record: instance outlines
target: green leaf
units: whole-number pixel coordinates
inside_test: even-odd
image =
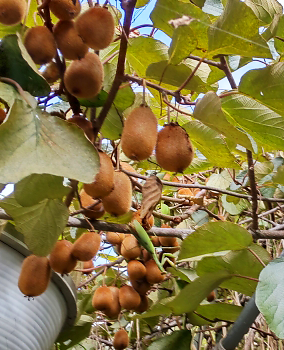
[[[150,16],[155,28],[159,28],[168,35],[172,37],[174,31],[174,27],[168,21],[175,19],[182,17],[184,15],[189,16],[196,19],[200,19],[202,23],[206,30],[207,28],[206,23],[210,24],[209,16],[196,6],[189,1],[177,0],[158,0]]]
[[[232,274],[251,277],[257,279],[263,268],[262,264],[257,259],[248,249],[243,249],[238,251],[232,251],[220,257],[206,257],[198,262],[197,271],[198,275],[203,276],[204,274],[213,273],[219,270],[226,270]],[[232,277],[231,279],[221,284],[221,287],[231,289],[250,296],[254,293],[257,283],[256,281],[238,277]],[[266,250],[257,244],[252,244],[248,247],[266,264],[270,261],[270,256]]]
[[[149,64],[146,72],[146,76],[148,79],[152,79],[158,83],[161,81],[163,86],[169,89],[175,90],[176,88],[181,86],[189,75],[191,74],[194,68],[199,62],[188,59],[183,63],[178,65],[174,65],[170,64],[166,60]],[[201,64],[200,68],[197,71],[190,81],[186,85],[183,90],[188,91],[192,90],[196,92],[206,92],[213,88],[207,84],[207,79],[211,71],[207,64]]]
[[[218,20],[210,27],[208,32],[209,44],[209,51],[211,51],[211,55],[224,54],[234,54],[249,57],[260,57],[271,58],[270,50],[265,41],[259,34],[259,20],[255,15],[251,8],[241,1],[235,0],[231,0],[226,3],[225,10]]]
[[[239,316],[243,308],[240,306],[224,303],[215,303],[213,304],[201,305],[196,309],[196,313],[214,322],[214,320],[222,320],[232,322],[236,321],[236,320]],[[204,325],[205,324],[209,324],[205,321]]]
[[[229,250],[238,250],[248,247],[252,242],[252,236],[243,228],[235,224],[228,222],[210,222],[210,223],[203,225],[190,235],[182,242],[179,256],[179,260],[216,252],[224,251]]]
[[[45,113],[38,109],[34,109],[28,106],[25,102],[17,99],[10,110],[7,121],[0,126],[0,147],[1,151],[0,182],[5,183],[12,182],[16,183],[26,176],[35,173],[44,173],[71,178],[85,183],[92,182],[99,168],[99,157],[94,147],[85,136],[82,130],[76,126],[61,119]]]
[[[221,99],[217,96],[215,92],[209,91],[202,99],[198,101],[193,114],[194,118],[199,120],[206,125],[227,137],[232,140],[236,143],[248,149],[253,150],[251,143],[247,135],[240,130],[234,127],[227,119],[221,108]]]
[[[282,14],[283,12],[283,8],[281,4],[278,1],[274,0],[246,0],[245,2],[253,11],[257,17],[258,18],[262,21],[268,24],[271,22],[276,14]]]
[[[123,126],[122,121],[122,116],[118,110],[114,107],[111,107],[105,120],[100,131],[104,137],[109,139],[112,140],[116,140],[120,138],[122,133]]]
[[[149,3],[150,0],[137,0],[135,7],[135,8],[139,8],[144,6]]]
[[[163,315],[166,316],[170,314],[171,313],[171,309],[165,305],[169,299],[169,298],[165,298],[165,299],[160,300],[150,308],[151,309],[139,315],[135,315],[134,318],[142,319],[151,317]],[[170,298],[171,300],[172,298],[172,297]]]
[[[80,319],[78,323],[71,328],[62,331],[56,341],[60,343],[60,349],[62,350],[66,350],[71,348],[89,336],[90,332],[94,319],[91,317],[83,315]]]
[[[189,313],[195,311],[203,299],[205,299],[210,292],[214,289],[218,287],[221,283],[232,277],[227,271],[215,271],[215,272],[203,275],[203,276],[196,279],[181,290],[180,292],[173,300],[165,305],[170,308],[174,314]]]
[[[232,95],[222,99],[222,108],[229,114],[231,118],[252,136],[256,141],[275,149],[284,150],[284,121],[283,117],[252,98],[241,95]]]
[[[196,173],[207,170],[213,167],[212,166],[212,165],[208,160],[195,157],[190,165],[183,173],[186,174],[191,174]]]
[[[224,190],[228,188],[232,182],[232,178],[227,170],[223,170],[221,173],[217,174],[212,174],[209,178],[208,183],[207,181],[207,186],[212,187],[218,188],[220,189],[224,189]]]
[[[34,96],[45,96],[50,93],[50,89],[49,85],[43,77],[39,74],[35,65],[30,57],[27,52],[21,40],[18,36],[13,34],[14,35],[9,35],[3,38],[0,43],[0,76],[9,78],[15,80],[22,88],[30,93]]]
[[[244,199],[237,198],[237,200],[235,203],[233,200],[236,200],[236,197],[233,197],[226,195],[225,194],[221,196],[221,200],[223,207],[229,214],[234,215],[238,215],[243,211],[248,208],[249,202]],[[231,200],[230,200],[231,198],[233,199]]]
[[[14,194],[17,202],[22,206],[32,206],[38,203],[45,198],[50,199],[61,199],[70,192],[70,188],[64,186],[62,177],[46,174],[33,174],[18,182],[15,186]]]
[[[108,97],[108,93],[106,91],[102,90],[101,90],[99,94],[95,97],[91,99],[78,99],[80,103],[80,105],[87,107],[102,107],[105,103]]]
[[[282,15],[279,20],[277,28],[276,36],[281,37],[279,38],[284,38],[284,16]],[[276,38],[274,40],[274,45],[277,51],[280,55],[283,55],[284,47],[284,42]]]
[[[175,349],[184,350],[188,350],[192,339],[191,331],[187,330],[179,330],[173,332],[169,335],[164,336],[158,339],[152,343],[151,344],[148,348],[148,350],[177,350]]]
[[[168,60],[168,48],[165,44],[160,41],[153,38],[147,38],[141,36],[137,38],[129,39],[129,45],[127,51],[127,60],[130,65],[137,74],[141,77],[146,78],[146,71],[148,67],[151,63],[157,62],[165,60]]]
[[[263,315],[269,327],[276,335],[278,337],[282,339],[284,338],[284,329],[283,314],[284,302],[283,298],[284,282],[284,277],[283,273],[284,265],[284,258],[278,258],[271,262],[264,268],[260,274],[259,278],[259,282],[256,289],[256,304],[258,308]]]
[[[273,182],[276,183],[283,185],[284,185],[284,165],[278,167],[277,172],[274,176],[273,178]]]
[[[23,207],[19,205],[13,197],[8,197],[1,201],[0,202],[0,206],[11,216],[15,222],[15,228],[25,236],[25,242],[30,250],[35,254],[41,256],[45,256],[49,254],[58,239],[59,236],[63,231],[67,223],[69,214],[68,209],[62,201],[58,199],[45,199],[36,205],[28,207]]]
[[[251,70],[244,74],[241,80],[239,87],[239,91],[255,99],[275,112],[284,116],[284,105],[283,101],[284,85],[284,62],[279,62],[260,69],[255,69]]]
[[[221,167],[238,167],[234,157],[230,152],[225,142],[221,136],[215,131],[198,121],[192,121],[182,125],[189,135],[191,140],[194,145],[208,160],[210,162],[216,166]]]

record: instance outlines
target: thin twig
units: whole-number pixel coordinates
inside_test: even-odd
[[[252,217],[253,221],[252,222],[252,226],[253,230],[258,230],[258,217],[257,213],[258,207],[258,195],[255,177],[253,159],[251,150],[247,150],[248,174],[250,183],[252,199]]]

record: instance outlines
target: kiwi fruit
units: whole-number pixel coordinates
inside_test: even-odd
[[[94,232],[86,232],[88,233],[83,233],[75,242],[72,249],[72,255],[77,259],[81,261],[87,261],[92,259],[97,253],[100,247],[101,241],[101,237],[98,233]]]
[[[26,34],[24,38],[24,44],[29,54],[35,63],[41,65],[45,64],[51,61],[56,55],[57,51],[56,44],[54,38],[52,34],[47,27],[43,26],[36,26],[27,30]]]
[[[142,226],[146,231],[151,229],[151,228],[154,224],[154,216],[152,215],[148,218],[149,217],[144,217],[142,221],[140,214],[141,213],[141,209],[138,209],[133,215],[132,220],[137,220]]]
[[[85,261],[83,263],[83,269],[85,270],[94,268],[94,264],[92,258],[91,260]],[[91,273],[92,272],[85,272],[87,273],[83,273],[87,275]]]
[[[51,0],[49,3],[49,8],[54,15],[61,20],[71,20],[75,18],[80,12],[81,8],[81,5],[79,0]]]
[[[100,167],[99,171],[95,177],[94,182],[88,184],[84,184],[84,188],[85,192],[94,198],[102,198],[110,194],[114,187],[114,178],[115,174],[113,165],[111,160],[109,156],[105,153],[101,151],[98,151],[99,156],[100,160]]]
[[[49,259],[51,268],[56,272],[57,272],[63,275],[66,274],[70,273],[75,267],[77,263],[77,261],[71,253],[72,252],[73,244],[67,240],[61,240],[56,242],[55,246],[50,254]]]
[[[151,236],[150,238],[154,246],[157,247],[161,246],[160,241],[158,236]]]
[[[113,345],[114,349],[118,350],[122,350],[128,347],[129,343],[129,339],[128,334],[124,329],[119,329],[115,334],[113,341]]]
[[[175,245],[177,240],[176,237],[168,236],[160,236],[159,239],[160,242],[163,247],[171,247]]]
[[[2,124],[6,117],[6,113],[3,108],[0,108],[0,124]]]
[[[75,28],[74,22],[70,20],[68,21],[64,20],[60,20],[55,26],[53,32],[54,36],[57,46],[61,52],[65,59],[75,60],[83,58],[88,51],[88,47],[82,40]]]
[[[141,253],[141,249],[139,244],[137,240],[132,234],[128,234],[124,239],[121,244],[121,254],[124,258],[128,260],[132,260],[137,258],[139,257]]]
[[[180,250],[180,246],[178,240],[176,240],[178,239],[174,240],[171,246],[168,246],[163,248],[163,252],[168,253],[174,253]]]
[[[144,263],[149,260],[152,259],[152,255],[144,248],[143,249],[142,247],[141,252],[142,259]]]
[[[141,105],[141,106],[134,109],[128,116],[125,122],[121,138],[121,146],[124,153],[127,157],[133,160],[139,161],[144,160],[150,157],[155,147],[157,139],[157,120],[154,114],[148,106]]]
[[[45,68],[41,74],[46,80],[49,84],[53,84],[55,82],[60,78],[60,73],[57,65],[55,62],[51,61]]]
[[[176,123],[171,123],[164,126],[164,127],[158,134],[156,148],[156,158],[159,165],[164,169],[168,171],[176,172],[183,172],[191,163],[193,159],[194,154],[192,145],[188,135],[185,130]]]
[[[30,255],[24,259],[18,281],[18,286],[21,292],[25,295],[29,297],[34,297],[44,293],[48,286],[50,280],[51,274],[51,268],[47,257],[42,257],[34,255]]]
[[[122,233],[112,232],[107,232],[106,234],[106,238],[109,243],[114,245],[119,244],[121,244],[125,237],[126,236]]]
[[[115,23],[112,15],[107,8],[103,7],[96,6],[89,9],[83,13],[76,19],[75,26],[78,32],[84,43],[94,50],[100,50],[105,48],[109,46],[113,40],[115,28]]]
[[[132,287],[138,292],[140,296],[144,295],[148,294],[147,293],[151,288],[151,284],[148,282],[147,282],[146,278],[144,278],[140,280],[130,280]]]
[[[207,297],[207,301],[210,302],[214,301],[216,298],[216,294],[214,290],[210,292]]]
[[[115,171],[114,176],[114,188],[110,194],[102,198],[102,202],[106,211],[111,214],[117,216],[124,215],[130,210],[132,202],[132,186],[131,181],[128,176],[124,173],[120,171]]]
[[[110,286],[109,288],[112,294],[113,299],[111,304],[110,307],[105,309],[104,312],[108,318],[113,319],[117,319],[121,310],[121,307],[119,301],[119,290],[118,288],[114,286]]]
[[[146,280],[149,282],[147,283],[153,284],[162,282],[164,280],[165,276],[160,270],[156,263],[152,258],[151,260],[149,260],[145,263],[146,269]]]
[[[146,268],[143,263],[137,260],[131,260],[130,262],[129,260],[127,267],[128,275],[130,280],[138,280],[144,278],[146,275]]]
[[[67,119],[68,122],[71,123],[75,124],[83,130],[85,134],[92,143],[94,142],[94,135],[92,123],[87,119],[81,115],[73,115],[72,117]]]
[[[119,290],[119,302],[122,308],[128,310],[132,310],[136,309],[139,305],[141,301],[140,295],[139,294],[133,287],[128,285],[123,285]]]
[[[78,98],[89,99],[95,97],[101,90],[104,77],[103,68],[102,64],[98,56],[94,53],[88,52],[85,57],[79,60],[74,60],[67,68],[64,74],[64,82],[65,86],[69,93]]]
[[[141,301],[139,305],[134,311],[138,313],[142,313],[148,310],[149,306],[149,301],[146,295],[140,295]]]
[[[113,302],[113,296],[112,292],[110,288],[106,286],[101,286],[96,289],[92,299],[92,305],[96,310],[103,311],[103,313],[106,309],[110,309]]]
[[[97,219],[101,217],[105,214],[105,211],[103,206],[101,202],[100,202],[90,209],[85,209],[83,212],[83,214],[92,219]],[[93,204],[98,201],[94,199],[86,193],[84,189],[83,188],[80,192],[80,200],[83,207],[85,208]]]
[[[26,1],[24,0],[0,0],[0,23],[9,26],[15,25],[21,22],[23,19],[25,15],[26,9]]]

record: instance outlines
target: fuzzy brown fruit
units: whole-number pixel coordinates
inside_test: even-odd
[[[158,236],[151,236],[150,238],[154,246],[157,247],[161,246],[160,241]]]
[[[90,232],[86,233],[83,233],[75,242],[73,246],[72,253],[73,256],[77,259],[81,261],[87,261],[92,259],[97,253],[100,247],[101,241],[101,237],[98,233],[94,232]]]
[[[96,310],[103,311],[103,313],[106,309],[110,309],[113,302],[113,296],[112,292],[109,287],[105,286],[101,286],[96,289],[92,299],[92,305]]]
[[[95,97],[101,90],[104,77],[103,67],[99,58],[96,54],[89,52],[80,60],[74,60],[67,68],[64,74],[64,83],[68,92],[78,98],[84,98],[86,99]]]
[[[52,84],[57,81],[60,77],[60,73],[58,67],[56,63],[52,61],[47,65],[42,73],[41,73],[42,75],[46,80],[49,84]]]
[[[138,292],[140,296],[146,295],[147,293],[151,288],[151,284],[148,282],[147,282],[146,278],[144,278],[140,280],[130,280],[132,287]]]
[[[216,298],[216,294],[214,290],[212,291],[208,294],[207,298],[206,298],[208,302],[211,302],[215,300]]]
[[[23,19],[25,15],[26,9],[26,1],[24,0],[0,0],[0,23],[8,26],[15,25],[21,22]]]
[[[163,248],[163,252],[168,253],[172,253],[176,252],[180,250],[180,246],[178,241],[176,239],[171,246],[165,247]]]
[[[95,50],[100,50],[105,48],[109,46],[113,40],[115,28],[115,23],[113,17],[109,11],[104,7],[95,6],[89,9],[83,13],[76,19],[75,26],[80,36],[86,45]]]
[[[116,332],[113,341],[113,345],[114,349],[118,350],[122,350],[128,347],[129,343],[129,339],[128,334],[124,329],[120,329],[120,330]]]
[[[97,219],[101,217],[105,214],[105,211],[103,206],[101,202],[100,202],[94,206],[90,209],[85,209],[83,212],[83,214],[92,219]],[[85,208],[92,205],[93,204],[98,201],[94,199],[86,193],[84,189],[83,188],[80,192],[80,198],[82,206]]]
[[[175,246],[175,245],[177,241],[176,237],[166,236],[160,236],[159,238],[160,244],[164,247],[171,247]]]
[[[149,301],[146,295],[140,295],[141,301],[139,305],[134,311],[140,313],[142,313],[148,310],[149,305]]]
[[[128,234],[130,235],[126,235],[125,239],[122,241],[121,246],[121,254],[125,259],[130,260],[135,259],[139,257],[141,253],[141,249],[137,240],[132,234]]]
[[[135,108],[128,116],[124,124],[121,140],[121,146],[123,151],[127,157],[133,160],[140,161],[146,159],[150,157],[155,147],[157,139],[157,121],[156,117],[149,107],[141,105],[143,106]]]
[[[115,174],[114,169],[112,162],[110,158],[105,152],[100,151],[98,152],[100,160],[100,167],[99,171],[95,177],[95,181],[89,184],[84,184],[84,188],[85,192],[94,198],[102,198],[110,194],[114,187],[114,178]]]
[[[83,130],[85,134],[92,143],[94,142],[94,135],[92,123],[87,119],[84,117],[80,115],[74,115],[70,118],[66,120],[70,123],[71,123],[75,124]]]
[[[91,269],[94,267],[94,264],[92,259],[84,262],[83,263],[83,268],[84,270]],[[90,272],[87,272],[83,273],[87,275],[91,273],[91,270]]]
[[[118,288],[114,286],[110,286],[109,288],[112,294],[113,299],[111,304],[110,307],[105,309],[104,312],[108,318],[113,319],[117,319],[121,310],[121,306],[119,302],[119,290]]]
[[[139,209],[133,214],[132,221],[137,220],[142,226],[146,231],[151,229],[152,226],[153,228],[154,222],[154,217],[152,214],[149,218],[145,217],[144,217],[142,221],[140,214],[141,213],[141,209]]]
[[[146,269],[146,278],[148,282],[148,283],[153,284],[162,282],[164,280],[165,276],[160,270],[156,263],[152,258],[151,260],[149,260],[145,263]]]
[[[75,28],[74,22],[70,20],[71,21],[64,21],[60,20],[55,26],[53,31],[56,43],[63,56],[67,59],[74,60],[83,58],[88,51],[88,47],[82,40]]]
[[[185,130],[176,123],[171,123],[165,126],[158,134],[156,148],[156,158],[158,163],[163,169],[174,172],[182,172],[189,166],[192,161],[194,156],[193,149],[191,142]]]
[[[132,287],[127,285],[123,285],[119,290],[119,302],[122,308],[128,310],[132,310],[136,309],[139,305],[141,301],[141,299],[139,293]]]
[[[35,255],[31,255],[24,259],[22,265],[21,270],[18,282],[18,286],[21,292],[25,295],[29,297],[34,297],[39,295],[43,293],[47,288],[50,280],[51,274],[51,270],[48,258],[46,257],[40,257]]]
[[[103,198],[102,202],[106,211],[111,214],[117,216],[126,214],[130,210],[132,201],[132,185],[130,180],[128,176],[122,172],[118,171],[115,171],[114,176],[114,188],[111,193]]]
[[[75,267],[77,263],[77,261],[71,253],[72,252],[73,244],[67,240],[60,240],[62,241],[57,241],[56,244],[49,257],[50,265],[53,270],[63,275],[63,274],[67,274],[71,272]]]
[[[130,280],[138,280],[144,278],[146,275],[146,269],[145,265],[141,262],[137,260],[131,260],[130,262],[129,260],[127,267],[128,275]]]
[[[114,245],[119,244],[121,244],[125,237],[126,236],[122,233],[112,232],[107,232],[106,234],[106,238],[109,243]]]
[[[24,40],[24,44],[29,54],[35,63],[40,65],[45,64],[51,61],[56,55],[56,44],[54,38],[52,34],[47,27],[43,26],[36,26],[29,29],[26,33]]]
[[[73,19],[79,14],[81,9],[81,5],[79,0],[51,0],[49,3],[49,8],[52,13],[58,18],[61,20],[69,20]]]

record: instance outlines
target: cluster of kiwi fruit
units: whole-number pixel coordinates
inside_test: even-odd
[[[72,61],[65,71],[63,81],[68,92],[78,98],[93,98],[99,93],[102,87],[104,77],[102,64],[97,54],[89,52],[89,48],[96,50],[100,50],[109,46],[113,40],[115,29],[115,23],[112,15],[106,7],[101,7],[97,5],[80,14],[81,6],[79,0],[51,0],[48,5],[50,10],[59,20],[51,30],[45,26],[38,25],[27,30],[24,37],[24,44],[29,54],[35,63],[39,65],[43,65],[48,64],[43,74],[49,83],[54,83],[60,76],[59,70],[53,60],[57,54],[58,48],[64,58]],[[27,8],[27,4],[26,0],[0,0],[0,23],[7,25],[15,25],[21,22],[24,18]]]
[[[104,215],[105,211],[115,216],[125,215],[130,210],[132,202],[132,184],[130,179],[126,174],[121,171],[114,169],[111,159],[106,153],[99,151],[100,165],[100,169],[93,182],[89,184],[84,184],[83,188],[80,192],[80,198],[83,209],[84,208],[97,204],[95,206],[89,209],[88,208],[83,212],[86,216],[92,219],[98,219]]]
[[[155,115],[147,105],[143,104],[131,111],[126,120],[121,138],[121,146],[124,153],[128,158],[137,161],[141,161],[149,158],[155,149],[155,151],[157,162],[163,169],[173,172],[182,172],[191,164],[194,154],[192,144],[186,131],[176,123],[171,123],[164,125],[163,129],[158,132],[157,129],[157,121]]]
[[[84,232],[73,244],[67,240],[63,240],[57,241],[54,248],[48,257],[44,257],[33,255],[31,255],[24,259],[21,270],[18,282],[18,286],[20,290],[25,296],[34,297],[44,293],[48,286],[50,279],[52,270],[63,275],[71,272],[75,267],[78,260],[80,261],[89,262],[97,253],[100,247],[101,241],[101,237],[97,232]]]

